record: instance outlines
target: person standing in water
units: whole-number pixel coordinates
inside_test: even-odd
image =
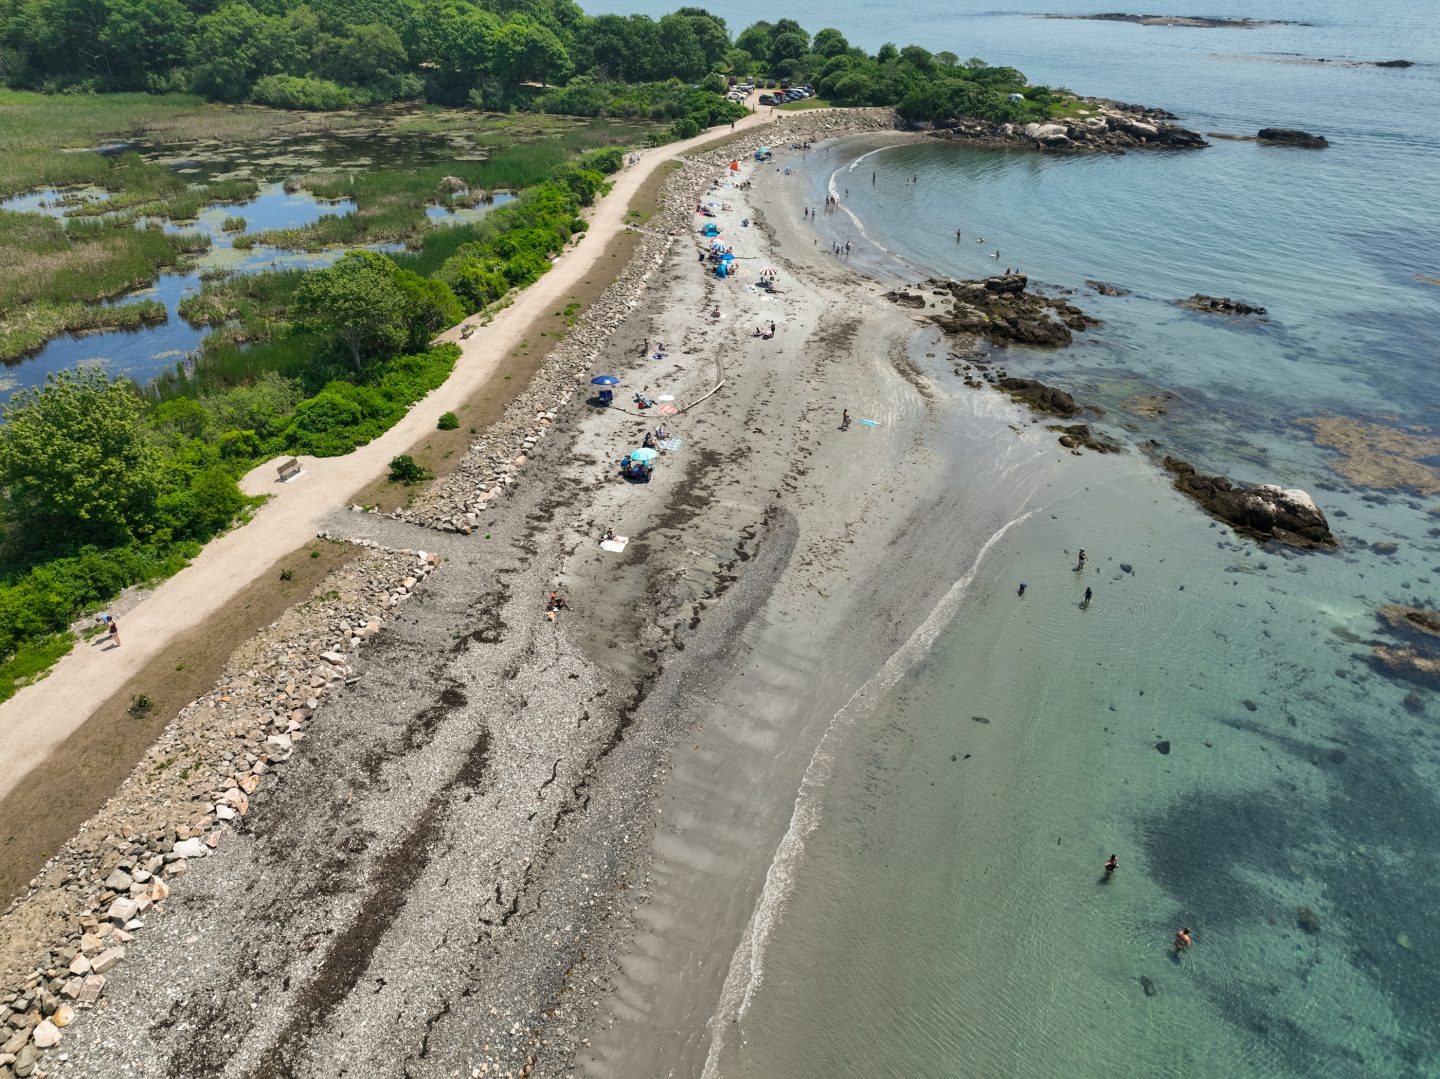
[[[1090,604],[1093,593],[1091,588],[1087,587],[1085,591],[1082,606],[1087,609]]]
[[[957,244],[961,242],[962,238],[962,230],[958,227],[955,234],[956,242]]]
[[[1087,554],[1084,548],[1081,548],[1078,553],[1078,558],[1076,568],[1077,572],[1083,570],[1087,559]]]
[[[1018,597],[1023,597],[1026,592],[1027,586],[1026,582],[1021,581],[1019,585],[1017,593]]]
[[[1189,927],[1184,927],[1176,933],[1173,942],[1174,949],[1177,954],[1182,953],[1190,948],[1192,943],[1191,931]]]
[[[1118,860],[1116,855],[1112,853],[1104,864],[1103,869],[1105,881],[1109,881],[1118,867]]]

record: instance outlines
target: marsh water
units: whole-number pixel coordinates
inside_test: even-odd
[[[1007,530],[986,550],[945,626],[902,677],[835,721],[795,805],[804,853],[772,867],[747,1001],[707,1076],[1431,1076],[1440,1074],[1440,933],[1435,929],[1440,785],[1440,714],[1431,680],[1398,676],[1374,661],[1373,645],[1415,644],[1376,617],[1382,604],[1440,605],[1439,288],[1421,279],[1440,277],[1440,37],[1418,0],[1361,9],[1339,1],[1210,4],[1206,13],[1309,22],[1241,31],[1037,19],[1039,13],[1097,10],[1075,0],[1024,0],[1005,14],[936,3],[896,9],[856,0],[831,7],[827,21],[872,50],[885,38],[1017,65],[1035,80],[1168,108],[1200,132],[1296,126],[1328,135],[1332,147],[1315,153],[1220,140],[1200,153],[1063,158],[857,138],[793,163],[814,204],[834,192],[846,208],[820,226],[903,263],[909,276],[975,277],[1013,266],[1105,321],[1059,353],[1009,353],[1006,368],[1059,386],[1105,411],[1086,418],[1128,443],[1124,458],[1073,466],[1044,432],[1011,432],[938,360],[928,371],[949,392],[934,437],[953,454],[1006,454],[1019,436],[1047,459],[998,491],[979,474],[970,483],[975,519]],[[1343,544],[1337,553],[1300,553],[1242,541],[1176,494],[1144,446],[1148,440],[1213,472],[1311,491]],[[1265,320],[1198,316],[1173,302],[1198,291],[1265,305]],[[1311,418],[1334,418],[1375,456],[1356,467],[1316,441]],[[725,11],[734,28],[774,14],[742,3]],[[1417,62],[1402,71],[1348,63],[1396,57]],[[1196,945],[1180,958],[1169,943],[1184,924]],[[1131,295],[1099,296],[1085,280],[1109,281]],[[1373,471],[1377,461],[1412,477],[1400,486]],[[1100,866],[1114,852],[1121,868],[1107,884]]]
[[[151,298],[165,304],[167,321],[135,330],[59,336],[37,352],[10,363],[0,375],[0,402],[19,388],[42,384],[47,373],[90,363],[142,384],[191,360],[210,328],[189,326],[177,312],[182,299],[201,290],[205,276],[324,266],[343,256],[347,248],[333,247],[318,251],[296,251],[260,244],[245,249],[234,246],[234,237],[308,225],[327,215],[345,216],[356,212],[350,199],[321,200],[304,190],[285,190],[285,179],[311,171],[334,173],[483,157],[470,140],[439,136],[384,133],[346,134],[331,133],[270,139],[254,145],[235,146],[212,142],[157,147],[138,142],[124,147],[163,162],[194,184],[239,177],[256,179],[261,187],[253,198],[241,202],[208,204],[194,221],[161,223],[167,232],[204,232],[211,246],[175,272],[162,272],[152,285],[113,298],[108,304]],[[78,194],[95,215],[105,213],[105,191],[78,192],[48,189],[0,199],[0,209],[47,214],[62,220]],[[475,206],[437,203],[426,207],[426,219],[437,227],[476,219],[514,197],[509,192],[495,192],[487,202]],[[244,230],[225,231],[226,218],[244,217]],[[401,244],[375,244],[368,250],[391,251],[403,249]]]

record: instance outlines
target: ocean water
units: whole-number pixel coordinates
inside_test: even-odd
[[[1094,422],[1130,443],[1123,459],[1052,462],[1024,483],[971,480],[977,511],[1003,523],[964,574],[942,630],[830,731],[801,794],[783,871],[771,873],[759,975],[707,1076],[1440,1076],[1440,930],[1436,930],[1440,769],[1435,683],[1399,678],[1374,662],[1372,645],[1404,643],[1375,614],[1387,602],[1440,607],[1440,502],[1433,493],[1355,483],[1299,419],[1330,415],[1357,421],[1371,447],[1403,435],[1418,463],[1440,468],[1440,289],[1416,276],[1440,277],[1440,39],[1428,4],[1215,3],[1205,13],[1312,22],[1254,30],[1200,30],[1034,19],[1036,12],[1097,10],[1071,0],[1025,2],[1021,11],[985,12],[966,5],[833,4],[826,20],[870,48],[884,37],[1009,63],[1053,84],[1169,108],[1193,129],[1248,134],[1263,126],[1298,126],[1330,136],[1331,149],[1311,153],[1221,140],[1204,152],[1067,159],[853,139],[797,162],[814,204],[835,191],[848,214],[823,217],[821,227],[883,248],[910,273],[972,277],[1015,266],[1105,321],[1062,352],[1007,354],[1007,370],[1058,385],[1105,410]],[[1140,444],[1149,439],[1211,471],[1311,490],[1344,544],[1333,555],[1267,550],[1233,536],[1175,493]],[[951,394],[934,436],[943,449],[950,426],[995,425],[944,365],[931,373]],[[1199,317],[1173,303],[1196,291],[1237,297],[1269,308],[1263,322]],[[1159,418],[1125,407],[1136,394],[1173,394]],[[736,3],[722,12],[734,29],[775,12]],[[1299,60],[1416,60],[1404,71]],[[1182,924],[1194,929],[1195,947],[1176,958],[1169,939]],[[1102,298],[1084,280],[1110,281],[1133,294]],[[1113,852],[1121,870],[1105,884],[1100,865]],[[1041,446],[1054,436],[1032,427],[1022,436]]]

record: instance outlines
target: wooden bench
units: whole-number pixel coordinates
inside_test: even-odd
[[[280,482],[286,482],[303,472],[298,459],[292,457],[277,466],[277,471]]]

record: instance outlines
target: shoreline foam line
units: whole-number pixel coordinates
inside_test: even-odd
[[[850,715],[852,706],[870,690],[888,690],[922,657],[945,627],[953,620],[986,555],[1012,528],[1032,516],[1034,509],[1021,513],[994,532],[981,547],[968,571],[955,581],[928,616],[867,682],[858,688],[835,715],[820,740],[802,778],[790,824],[775,851],[760,896],[729,967],[718,1004],[708,1023],[711,1039],[701,1079],[717,1079],[719,1057],[724,1048],[725,1015],[733,1011],[733,1023],[740,1023],[763,980],[766,947],[783,917],[784,907],[804,852],[804,840],[820,823],[819,801],[832,771],[833,759],[827,748],[833,734]]]

